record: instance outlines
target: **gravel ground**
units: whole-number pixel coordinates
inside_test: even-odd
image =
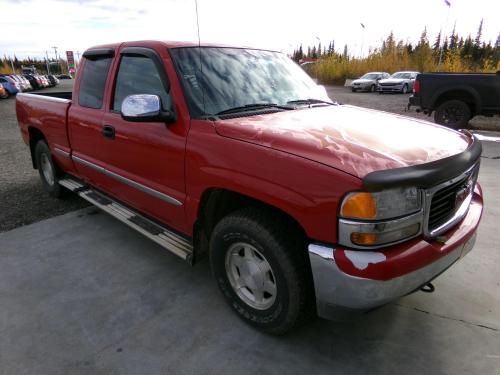
[[[87,206],[88,204],[77,196],[69,196],[64,200],[51,199],[43,190],[37,170],[32,169],[29,149],[23,141],[17,124],[15,112],[15,98],[0,100],[0,232],[55,216]],[[56,87],[38,91],[70,91],[73,81],[67,80],[61,80],[61,84]]]
[[[13,97],[5,100],[0,100],[0,226],[0,232],[55,216],[87,206],[87,203],[75,195],[67,197],[64,201],[50,198],[42,189],[37,170],[32,169],[29,150],[22,140],[17,124],[15,113],[15,101]],[[327,90],[331,98],[343,103],[378,109],[424,119],[430,119],[425,115],[405,111],[409,95],[395,94],[352,93],[349,88],[336,86],[328,86]],[[500,121],[499,117],[493,118],[476,117],[471,123],[472,128],[488,130],[500,130]],[[62,80],[58,87],[38,91],[71,91],[73,80]]]
[[[421,113],[416,113],[414,106],[410,111],[406,111],[408,99],[412,94],[385,94],[381,95],[377,93],[368,93],[361,92],[353,93],[350,88],[341,86],[326,86],[327,92],[331,98],[342,103],[380,110],[409,116],[433,122],[433,116],[430,117]],[[500,131],[500,117],[491,117],[477,116],[471,120],[470,125],[471,130],[481,130]]]

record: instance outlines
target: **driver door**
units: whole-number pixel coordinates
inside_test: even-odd
[[[168,78],[160,55],[154,49],[130,47],[121,50],[112,93],[102,121],[103,129],[108,133],[106,157],[105,163],[113,181],[108,186],[111,193],[122,201],[178,230],[184,230],[184,211],[183,206],[185,198],[184,167],[184,154],[188,125],[179,120],[168,124],[160,122],[130,122],[123,119],[120,113],[122,102],[128,95],[141,94],[151,94],[158,95],[164,105],[171,101]]]

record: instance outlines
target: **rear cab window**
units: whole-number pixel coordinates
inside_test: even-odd
[[[78,101],[80,106],[90,108],[98,109],[102,108],[107,77],[113,56],[112,55],[97,56],[86,57],[86,59],[80,82]]]

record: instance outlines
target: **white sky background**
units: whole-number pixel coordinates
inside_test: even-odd
[[[364,54],[368,53],[368,47],[378,47],[392,29],[396,38],[416,42],[426,25],[431,45],[445,22],[448,8],[443,0],[342,0],[300,0],[198,0],[198,6],[202,41],[251,46],[280,50],[288,53],[301,43],[305,46],[318,43],[317,36],[325,46],[334,38],[336,51],[343,51],[344,44],[348,44],[350,53],[356,56],[360,54],[363,37],[361,22],[366,26],[364,34]],[[195,7],[194,0],[34,0],[0,0],[0,55],[35,56],[42,57],[46,50],[53,56],[52,46],[57,46],[59,53],[70,50],[83,52],[88,47],[102,43],[147,39],[174,40],[197,40]],[[480,20],[484,17],[483,40],[495,42],[500,29],[500,0],[450,0],[451,6],[445,34],[449,35],[456,20],[456,31],[464,37],[470,34],[475,37]]]

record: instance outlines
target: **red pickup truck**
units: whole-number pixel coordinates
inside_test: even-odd
[[[72,93],[18,94],[16,102],[17,117],[24,141],[29,145],[34,167],[38,169],[44,187],[52,197],[59,197],[69,189],[192,264],[208,254],[215,279],[228,303],[242,319],[265,331],[277,334],[287,332],[315,311],[320,316],[334,319],[357,312],[367,311],[422,288],[471,250],[484,205],[477,178],[482,144],[469,133],[454,131],[431,123],[333,102],[302,70],[287,57],[279,52],[214,45],[146,41],[104,45],[86,50]]]

